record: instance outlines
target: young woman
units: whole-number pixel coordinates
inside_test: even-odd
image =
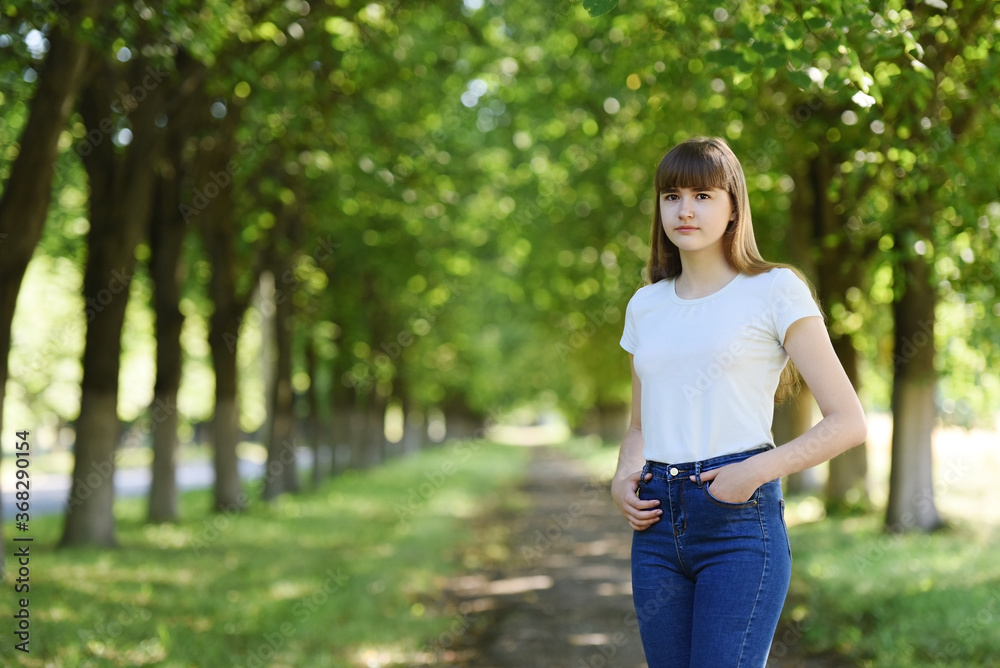
[[[652,229],[648,281],[629,301],[621,345],[630,355],[632,367],[632,408],[630,425],[622,444],[611,493],[634,532],[632,551],[633,596],[642,640],[649,668],[684,667],[760,668],[764,667],[789,584],[791,561],[779,478],[821,463],[866,439],[865,412],[832,347],[820,310],[807,286],[794,269],[762,260],[755,243],[745,179],[740,163],[727,144],[719,138],[695,138],[677,145],[662,159],[654,179],[657,202]],[[774,399],[788,390],[795,376],[789,357],[811,390],[824,418],[804,434],[777,449],[770,441]]]

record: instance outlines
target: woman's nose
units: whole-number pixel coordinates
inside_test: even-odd
[[[693,216],[693,209],[691,199],[685,196],[680,198],[680,205],[678,215],[683,218],[687,218]]]

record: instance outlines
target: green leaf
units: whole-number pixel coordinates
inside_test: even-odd
[[[719,49],[706,53],[705,60],[710,63],[713,63],[721,67],[735,67],[740,70],[750,69],[747,64],[742,54],[729,49]]]
[[[806,29],[803,23],[797,20],[789,22],[785,30],[785,35],[791,39],[797,41],[802,39],[806,33]]]
[[[823,17],[813,17],[806,20],[806,24],[811,30],[816,31],[827,29],[830,25],[830,21]]]
[[[872,96],[876,100],[876,104],[881,105],[883,104],[883,97],[881,89],[877,83],[874,83],[869,86],[868,94]]]
[[[881,43],[874,49],[874,58],[876,62],[891,60],[902,56],[903,50],[901,46],[895,43]]]
[[[812,80],[806,72],[800,71],[791,71],[786,73],[788,79],[800,89],[807,90],[812,86]]]
[[[763,66],[776,69],[785,67],[788,61],[785,54],[776,53],[778,54],[772,54],[763,59]]]
[[[596,17],[604,15],[612,11],[618,4],[618,0],[583,0],[583,6],[592,17]]]
[[[733,37],[740,42],[749,42],[754,37],[753,33],[745,23],[739,23],[733,27]]]
[[[800,50],[785,51],[789,61],[793,67],[802,68],[807,67],[811,65],[811,61],[808,53]]]

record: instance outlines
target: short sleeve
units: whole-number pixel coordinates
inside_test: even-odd
[[[822,313],[816,303],[808,286],[795,272],[785,267],[772,270],[779,273],[772,286],[769,298],[775,334],[779,344],[783,345],[788,328],[795,322],[802,318],[812,316],[822,317]]]
[[[626,308],[624,330],[620,342],[621,347],[629,353],[634,355],[637,349],[637,339],[635,317],[633,306],[634,295],[628,303]]]

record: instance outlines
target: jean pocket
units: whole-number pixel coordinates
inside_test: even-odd
[[[733,509],[750,508],[758,505],[758,499],[760,492],[760,488],[756,489],[747,501],[739,503],[734,503],[723,501],[713,496],[710,489],[711,482],[706,482],[702,488],[705,495],[712,503],[719,506]]]
[[[645,479],[648,472],[649,466],[648,462],[643,465],[641,470],[636,491],[636,496],[641,499],[643,498],[642,493],[646,486],[646,481]]]
[[[779,500],[779,505],[781,522],[786,540],[786,545],[788,549],[788,553],[790,558],[792,557],[789,532],[788,534],[787,522],[785,518],[785,508],[786,508],[784,499],[783,498]]]

